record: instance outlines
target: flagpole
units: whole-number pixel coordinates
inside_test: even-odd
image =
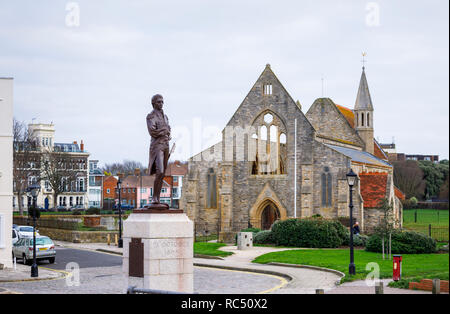
[[[294,134],[294,218],[297,218],[297,119],[295,119]]]

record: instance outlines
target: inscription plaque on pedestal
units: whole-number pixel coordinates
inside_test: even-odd
[[[130,243],[129,244],[129,276],[134,277],[144,277],[144,245],[141,240],[141,238],[132,238]]]

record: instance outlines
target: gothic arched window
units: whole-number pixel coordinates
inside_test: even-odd
[[[209,168],[208,170],[207,179],[207,194],[206,207],[209,208],[217,208],[217,198],[216,179],[216,175],[213,168]]]
[[[323,172],[321,177],[322,193],[322,207],[331,207],[332,205],[332,175],[328,171],[326,168],[324,174]]]
[[[251,168],[251,174],[258,175],[265,175],[286,174],[286,166],[285,164],[287,159],[286,140],[286,127],[280,118],[274,113],[270,111],[265,111],[258,116],[254,121],[252,126],[258,133],[251,136],[255,149],[256,157],[254,154],[252,159],[248,159],[253,162]]]

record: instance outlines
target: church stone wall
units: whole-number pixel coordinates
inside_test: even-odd
[[[249,225],[249,212],[264,186],[268,183],[282,205],[286,209],[288,217],[294,217],[294,177],[295,151],[294,147],[295,137],[295,119],[297,119],[297,166],[303,163],[313,164],[314,129],[294,101],[288,94],[270,69],[267,67],[231,119],[227,126],[244,128],[253,124],[255,118],[266,111],[270,111],[282,121],[286,130],[287,141],[286,146],[287,155],[286,166],[286,174],[272,175],[251,175],[251,168],[252,162],[247,160],[234,160],[233,175],[233,230],[237,232]],[[301,208],[301,184],[302,172],[297,170],[297,208]],[[263,95],[263,87],[268,84],[272,85],[272,95]],[[239,151],[243,147],[236,147],[236,141],[233,145],[234,151]],[[227,141],[224,133],[223,142]]]
[[[291,217],[303,218],[318,214],[328,218],[349,217],[349,189],[346,178],[350,166],[358,173],[365,167],[351,162],[349,158],[321,143],[314,127],[329,137],[342,139],[342,145],[356,145],[361,148],[364,144],[330,99],[318,99],[308,113],[309,121],[275,76],[268,65],[232,117],[223,132],[222,142],[203,152],[211,154],[211,149],[216,157],[211,160],[202,158],[201,154],[194,156],[189,163],[189,173],[182,199],[189,217],[195,221],[197,233],[202,234],[206,229],[210,233],[219,233],[219,239],[232,242],[235,233],[250,226],[250,222],[257,223],[262,217],[249,217],[260,212],[259,204],[264,204],[264,189],[283,210],[284,217]],[[246,140],[253,134],[246,134],[243,141],[236,140],[236,129],[244,130],[256,123],[260,123],[260,115],[270,111],[282,123],[287,136],[285,174],[259,175],[252,174],[252,161],[248,155],[248,144]],[[379,213],[375,210],[365,210],[357,185],[353,193],[354,215],[364,231],[373,229],[379,218]],[[208,168],[213,168],[217,179],[217,208],[207,208]],[[332,206],[322,206],[322,174],[326,168],[332,179]],[[297,184],[297,213],[294,213],[294,178]],[[264,93],[266,85],[270,85],[270,94]],[[297,167],[297,176],[295,177],[295,163]],[[298,144],[295,148],[295,137]],[[231,127],[232,132],[227,134]]]
[[[314,161],[313,194],[313,214],[319,214],[326,218],[336,218],[340,216],[339,213],[343,213],[345,208],[348,204],[347,198],[348,194],[343,185],[342,180],[345,180],[345,185],[348,187],[346,183],[346,174],[349,169],[350,160],[345,156],[320,143],[315,144],[314,157]],[[332,182],[332,202],[331,206],[323,206],[322,201],[322,173],[331,174]]]
[[[334,139],[339,139],[344,144],[351,144],[363,148],[365,144],[355,131],[349,124],[343,115],[339,111],[330,98],[321,98],[316,100],[308,111],[306,116],[311,123],[313,125],[319,136],[323,136]]]

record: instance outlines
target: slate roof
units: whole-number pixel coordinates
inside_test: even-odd
[[[323,144],[331,148],[352,159],[352,161],[386,167],[392,167],[392,165],[385,161],[367,152],[349,148],[334,145],[328,144]]]
[[[55,151],[64,152],[84,152],[82,151],[81,151],[79,146],[78,144],[70,143],[55,143],[54,145]]]

